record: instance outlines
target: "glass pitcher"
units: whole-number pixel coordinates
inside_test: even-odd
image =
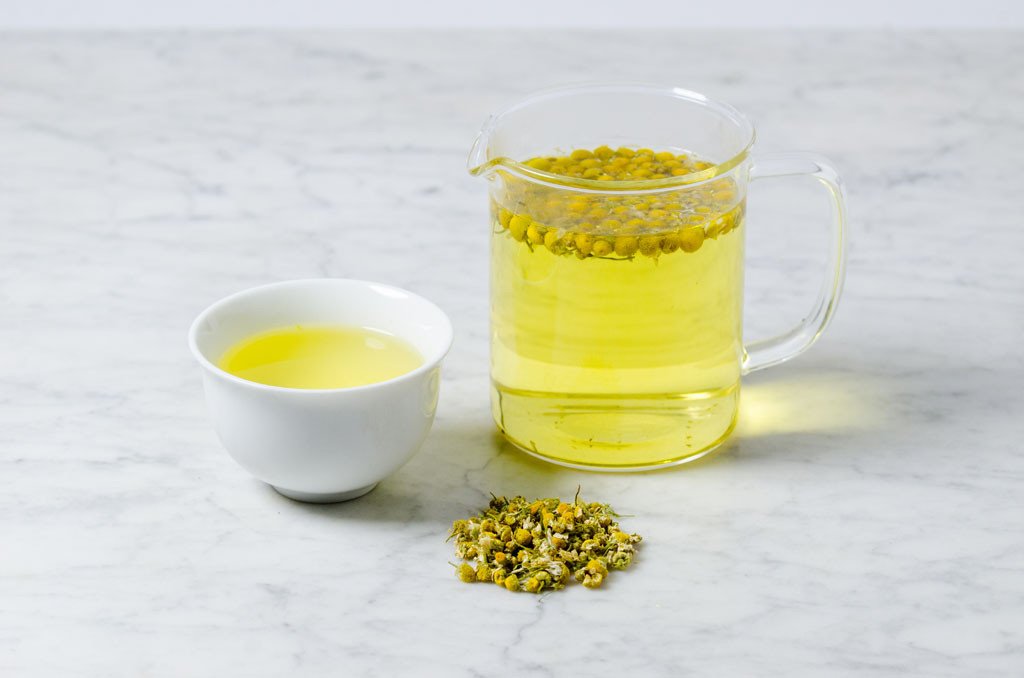
[[[489,180],[491,241],[491,395],[494,420],[510,442],[530,454],[560,464],[585,469],[640,470],[688,462],[707,454],[726,439],[736,424],[741,375],[791,359],[809,347],[823,332],[835,311],[843,279],[845,232],[844,194],[839,178],[829,161],[806,152],[750,156],[754,127],[735,109],[696,93],[672,87],[609,84],[570,87],[540,92],[488,119],[468,158],[471,173]],[[833,200],[829,264],[815,307],[797,327],[778,337],[743,344],[742,323],[746,192],[750,179],[805,174],[817,179]]]

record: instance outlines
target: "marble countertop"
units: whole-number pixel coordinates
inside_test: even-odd
[[[630,32],[365,32],[6,34],[0,42],[0,638],[0,674],[7,676],[561,676],[594,675],[1020,676],[1024,671],[1024,229],[1021,225],[1019,163],[1024,150],[1024,37],[1020,33]],[[848,183],[852,232],[846,293],[831,331],[808,354],[746,380],[739,429],[724,451],[709,461],[665,472],[627,475],[592,474],[550,467],[500,444],[488,412],[485,190],[464,171],[468,147],[488,112],[539,87],[594,78],[677,83],[732,103],[755,119],[761,150],[812,149],[832,157]],[[196,312],[225,294],[260,283],[309,276],[367,277],[412,289],[440,303],[457,325],[434,430],[419,455],[367,497],[339,506],[309,506],[287,501],[240,470],[220,447],[204,411],[199,372],[186,348],[185,331]],[[571,496],[580,484],[588,496],[612,503],[646,539],[635,567],[594,592],[578,586],[540,598],[456,581],[447,527],[494,493]],[[752,337],[792,324],[810,303],[822,253],[819,203],[798,181],[757,184],[751,197],[747,324]]]

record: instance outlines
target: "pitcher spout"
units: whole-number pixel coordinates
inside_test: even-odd
[[[496,117],[492,115],[485,122],[477,136],[470,151],[467,162],[467,170],[473,176],[485,176],[490,173],[497,162],[489,157],[489,149],[491,140],[495,127]]]

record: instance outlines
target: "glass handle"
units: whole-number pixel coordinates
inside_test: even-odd
[[[825,276],[815,303],[810,312],[797,326],[785,333],[771,338],[759,340],[745,345],[742,366],[744,374],[787,361],[809,348],[823,333],[833,316],[840,296],[844,278],[846,239],[846,213],[844,189],[837,171],[826,158],[812,153],[798,152],[782,152],[755,156],[750,171],[751,182],[761,179],[791,176],[810,176],[816,179],[832,198],[833,212],[830,229],[829,258]]]

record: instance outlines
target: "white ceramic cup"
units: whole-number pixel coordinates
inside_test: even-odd
[[[343,279],[313,279],[277,283],[245,290],[214,303],[197,317],[189,331],[189,347],[202,368],[207,403],[216,431],[229,454],[252,475],[274,487],[281,494],[300,501],[322,503],[344,501],[364,495],[409,460],[421,446],[431,426],[438,401],[441,362],[450,348],[454,331],[446,314],[428,300],[399,288],[371,282]],[[393,334],[416,348],[425,361],[419,368],[387,381],[357,387],[333,389],[295,389],[260,384],[231,375],[216,365],[228,348],[255,333],[296,324],[325,324],[368,327]]]

